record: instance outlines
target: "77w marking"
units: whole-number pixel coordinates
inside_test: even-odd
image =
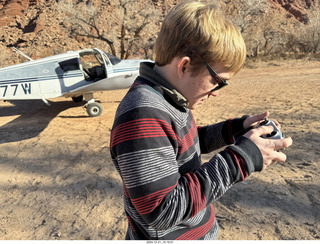
[[[21,89],[22,89],[25,95],[30,94],[31,94],[31,83],[22,83],[24,84],[20,84],[20,87],[19,84],[5,85],[0,86],[3,90],[2,97],[5,97],[7,94],[8,92],[11,96],[11,93],[14,97],[16,95],[19,86]]]

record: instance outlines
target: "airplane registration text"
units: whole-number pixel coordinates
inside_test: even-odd
[[[18,92],[22,90],[23,91],[25,95],[30,94],[31,94],[31,83],[24,83],[20,84],[16,84],[4,85],[0,85],[0,96],[4,97],[9,96],[15,96],[17,93]]]

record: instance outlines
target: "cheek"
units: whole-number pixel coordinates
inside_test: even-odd
[[[208,84],[202,81],[203,82],[198,81],[200,82],[195,86],[193,91],[193,95],[195,98],[196,99],[203,99],[209,95],[211,91],[212,87],[212,85]]]
[[[205,79],[198,80],[198,88],[199,92],[204,93],[209,93],[213,87],[212,83],[211,82],[211,77],[209,78],[206,77]]]
[[[185,84],[189,87],[184,88],[188,90],[188,96],[189,98],[192,97],[196,99],[199,99],[205,96],[209,95],[210,91],[213,87],[211,83],[211,76],[207,76],[200,75],[193,77],[189,80],[187,84]]]

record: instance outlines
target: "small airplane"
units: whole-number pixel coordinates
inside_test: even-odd
[[[14,47],[14,50],[30,60],[27,62],[6,67],[0,69],[0,100],[21,100],[40,99],[49,106],[48,98],[53,98],[63,96],[72,98],[74,102],[80,102],[84,99],[87,103],[84,106],[89,116],[94,117],[101,115],[102,111],[102,106],[94,100],[93,93],[97,91],[124,89],[129,88],[138,75],[139,71],[140,62],[149,61],[151,60],[121,60],[114,56],[104,52],[96,48],[69,52],[35,60],[32,59]]]

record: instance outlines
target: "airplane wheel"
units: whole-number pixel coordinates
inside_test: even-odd
[[[102,106],[98,103],[94,102],[96,103],[92,103],[88,104],[87,109],[86,107],[87,112],[90,117],[96,117],[101,115],[102,111]]]
[[[79,95],[81,96],[72,97],[72,100],[75,102],[82,102],[83,100],[83,95]]]

